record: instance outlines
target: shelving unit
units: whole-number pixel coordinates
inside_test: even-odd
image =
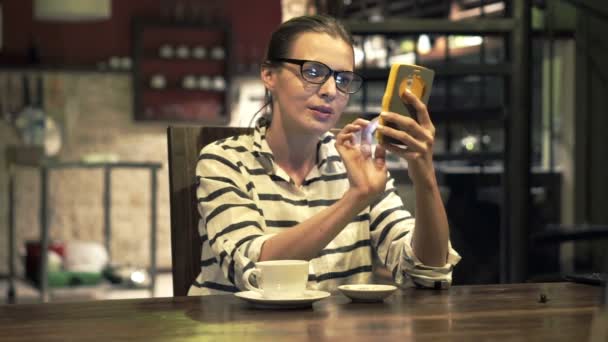
[[[230,113],[228,93],[231,75],[231,45],[230,30],[224,25],[218,23],[214,25],[189,22],[179,22],[152,20],[140,18],[134,20],[132,25],[133,43],[133,80],[135,119],[147,121],[178,121],[208,124],[224,124],[228,122]]]
[[[150,171],[150,244],[149,248],[150,258],[150,264],[148,268],[150,279],[148,289],[152,295],[155,289],[156,274],[157,226],[157,174],[162,165],[154,162],[122,162],[108,163],[58,162],[45,160],[40,149],[32,148],[23,149],[10,146],[7,151],[7,159],[9,163],[9,260],[9,286],[7,295],[9,303],[13,303],[16,298],[15,281],[17,277],[14,263],[16,250],[16,217],[14,212],[15,194],[16,186],[14,176],[16,167],[33,167],[39,169],[40,183],[40,246],[39,283],[37,287],[40,293],[40,298],[43,303],[49,300],[48,272],[47,268],[48,250],[50,243],[49,224],[48,220],[51,207],[48,200],[49,194],[49,175],[51,171],[58,171],[64,169],[103,169],[103,207],[104,245],[111,261],[111,238],[112,234],[111,213],[111,174],[114,169],[146,169]]]
[[[469,77],[474,76],[486,83],[486,79],[500,80],[500,87],[505,88],[503,80],[508,78],[512,73],[512,66],[505,60],[495,61],[489,64],[485,60],[469,63],[451,62],[448,43],[445,47],[445,58],[436,58],[432,61],[424,60],[420,61],[418,55],[416,62],[434,70],[436,74],[436,82],[429,106],[432,110],[434,123],[444,124],[447,128],[444,132],[446,145],[446,154],[453,154],[450,148],[451,142],[449,128],[451,123],[471,122],[475,121],[479,123],[499,123],[507,117],[500,97],[494,101],[489,101],[485,89],[480,89],[481,95],[480,102],[464,108],[461,103],[455,103],[454,82]],[[357,21],[347,21],[352,33],[364,37],[372,35],[381,35],[388,38],[405,37],[417,38],[420,34],[439,35],[446,37],[456,35],[475,35],[505,38],[514,26],[514,21],[508,18],[480,19],[465,21],[452,22],[440,19],[424,19],[408,18],[404,20],[387,19],[380,23],[372,23]],[[368,82],[383,85],[388,75],[388,68],[364,68],[359,70]],[[368,88],[364,88],[361,99],[363,111],[369,110],[368,103],[379,103],[381,98],[370,99]],[[488,161],[502,159],[500,154],[477,153],[482,159],[488,157]],[[471,85],[479,85],[479,81],[473,81]],[[480,53],[485,49],[482,45]],[[489,103],[483,103],[483,98]]]
[[[94,65],[64,65],[52,64],[30,65],[8,65],[0,65],[0,72],[20,72],[27,73],[34,72],[57,73],[103,73],[130,74],[132,70],[114,69],[107,67],[102,68]]]
[[[504,1],[506,15],[499,17],[482,17],[460,21],[436,18],[449,12],[448,1],[433,1],[421,3],[414,1],[387,2],[386,1],[352,1],[350,7],[337,9],[338,14],[354,36],[366,37],[378,35],[388,38],[401,37],[417,37],[422,34],[443,36],[460,35],[491,36],[502,40],[505,52],[503,60],[486,63],[486,52],[482,43],[479,53],[481,61],[469,63],[454,63],[447,46],[445,61],[424,63],[417,58],[416,62],[436,70],[435,79],[438,84],[434,87],[432,101],[440,99],[441,104],[430,103],[434,123],[444,127],[439,133],[446,143],[445,152],[436,154],[435,161],[459,160],[483,167],[490,162],[501,164],[499,175],[502,198],[498,239],[500,254],[498,266],[501,282],[520,282],[526,280],[528,268],[528,240],[530,228],[530,217],[531,163],[530,159],[531,141],[531,43],[532,33],[530,20],[531,0]],[[453,138],[450,126],[464,123],[484,128],[495,127],[502,132],[504,139],[501,151],[489,151],[482,147],[480,151],[469,153],[455,153],[450,145]],[[461,106],[453,95],[454,83],[466,77],[478,77],[481,81],[479,98],[487,100],[487,83],[492,77],[501,80],[499,86],[492,86],[500,94],[499,103],[480,104],[471,108]],[[385,83],[389,68],[364,68],[359,70],[369,83]],[[380,91],[363,88],[360,98],[350,100],[361,100],[361,108],[364,115],[368,109],[367,103],[379,103]],[[378,14],[384,18],[380,22],[371,22],[365,18]],[[499,2],[491,0],[478,1],[475,6]],[[395,18],[395,16],[417,16],[416,12],[421,18]]]

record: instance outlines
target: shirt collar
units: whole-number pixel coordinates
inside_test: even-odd
[[[264,169],[270,174],[274,174],[275,170],[274,160],[274,156],[266,140],[266,132],[269,125],[268,118],[263,117],[258,120],[254,130],[253,137],[253,143],[252,150],[254,155],[259,161]]]
[[[317,157],[316,164],[320,173],[326,175],[338,173],[344,171],[339,154],[335,147],[335,136],[332,132],[327,132],[319,138],[317,145]],[[268,144],[266,138],[266,133],[269,126],[270,122],[267,118],[263,117],[258,120],[254,130],[253,137],[253,145],[252,149],[254,154],[266,171],[270,174],[275,174],[276,170],[273,153]]]

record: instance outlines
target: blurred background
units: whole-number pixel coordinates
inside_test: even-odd
[[[464,258],[454,272],[454,284],[482,284],[506,282],[559,281],[569,273],[603,272],[608,262],[604,238],[608,230],[608,164],[606,159],[608,39],[600,33],[608,29],[608,3],[602,0],[260,0],[256,1],[218,0],[0,0],[0,263],[1,300],[25,301],[172,295],[169,198],[166,134],[167,125],[251,126],[265,96],[258,69],[271,33],[282,21],[306,13],[326,13],[340,18],[354,35],[356,69],[366,80],[363,89],[352,97],[340,125],[358,118],[378,115],[391,63],[419,64],[436,71],[428,109],[437,128],[435,151],[436,168],[451,227],[452,244]],[[390,165],[407,208],[414,211],[411,184],[403,163],[391,158]],[[46,254],[48,287],[40,288],[40,254]],[[46,235],[50,242],[48,253],[42,253],[41,240]]]

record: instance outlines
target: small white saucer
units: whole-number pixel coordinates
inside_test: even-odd
[[[309,307],[315,302],[328,297],[332,294],[324,291],[311,290],[307,290],[301,295],[296,297],[280,298],[265,298],[260,293],[253,291],[247,291],[235,293],[236,296],[257,306],[272,308],[292,308]]]
[[[398,287],[391,285],[369,284],[355,284],[351,285],[342,285],[338,287],[341,292],[352,300],[358,302],[377,302],[382,301],[396,291]]]

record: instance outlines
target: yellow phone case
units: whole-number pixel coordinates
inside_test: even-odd
[[[385,92],[382,101],[382,111],[388,111],[409,116],[417,120],[415,109],[403,100],[403,95],[407,88],[427,105],[434,76],[433,70],[416,65],[406,64],[392,64]],[[400,143],[391,138],[383,136],[380,132],[376,131],[376,138],[379,143]],[[395,127],[390,123],[385,123],[381,116],[378,123],[391,127]]]

